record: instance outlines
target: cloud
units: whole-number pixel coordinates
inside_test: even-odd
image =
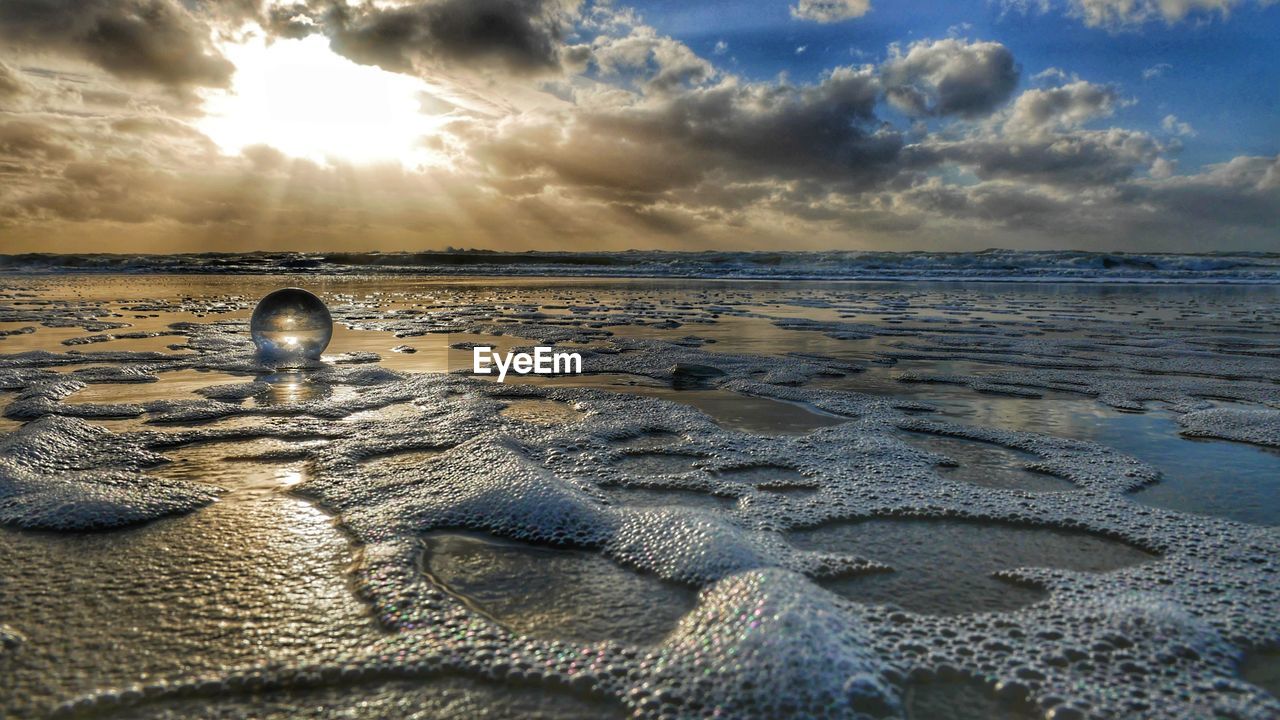
[[[699,85],[716,77],[716,69],[712,64],[678,41],[657,34],[651,27],[639,26],[622,36],[601,35],[590,46],[589,57],[601,74],[607,77],[621,77],[635,81],[649,91],[666,92],[679,87]]]
[[[435,228],[455,242],[467,239],[466,223],[453,215],[455,204],[481,216],[502,217],[518,226],[517,217],[499,201],[484,207],[482,194],[455,178],[385,166],[322,165],[288,158],[270,148],[255,145],[242,156],[225,156],[193,128],[146,116],[105,118],[50,114],[38,122],[0,122],[0,232],[17,244],[23,237],[43,249],[87,247],[171,250],[248,249],[266,246],[306,248],[328,239],[330,247],[354,247],[371,237],[369,248],[396,238],[407,246],[421,243],[418,228]],[[472,231],[472,242],[484,234]],[[148,237],[160,243],[151,249]]]
[[[1054,186],[998,179],[963,186],[949,185],[934,177],[900,194],[900,211],[920,213],[922,222],[934,227],[943,222],[956,235],[975,233],[988,238],[999,237],[1002,230],[1023,241],[1018,246],[1071,247],[1104,250],[1120,248],[1161,251],[1206,252],[1237,247],[1267,248],[1274,240],[1274,229],[1280,222],[1280,157],[1241,156],[1196,174],[1153,177],[1084,188],[1059,189]]]
[[[150,81],[174,88],[201,86],[221,87],[227,85],[234,67],[211,46],[209,25],[174,0],[6,0],[0,3],[0,39],[14,48],[38,53],[59,52],[87,60],[121,78]]]
[[[1219,15],[1224,17],[1242,0],[1071,0],[1071,12],[1089,26],[1113,28],[1143,24],[1159,19],[1170,25],[1184,20],[1192,15]]]
[[[1257,247],[1274,247],[1274,229],[1280,226],[1280,156],[1238,156],[1226,162],[1208,166],[1200,172],[1134,182],[1117,189],[1117,206],[1123,210],[1131,225],[1116,229],[1135,238],[1159,231],[1189,249],[1212,250],[1225,240],[1239,241],[1254,237]]]
[[[1004,11],[1026,14],[1032,12],[1045,13],[1056,7],[1063,7],[1067,15],[1080,20],[1087,26],[1107,29],[1113,31],[1138,29],[1155,21],[1170,26],[1186,21],[1209,20],[1216,18],[1228,18],[1234,9],[1251,1],[1260,6],[1270,5],[1275,0],[1001,0]]]
[[[1095,130],[1083,129],[1089,122],[1111,116],[1117,108],[1127,102],[1111,87],[1080,80],[1058,87],[1026,90],[1005,110],[961,137],[927,137],[906,149],[908,163],[916,167],[949,164],[962,166],[982,180],[1013,180],[1062,187],[1108,186],[1128,179],[1154,163],[1167,148],[1145,133],[1121,128]]]
[[[1167,133],[1174,135],[1185,137],[1193,137],[1197,134],[1193,127],[1188,123],[1180,121],[1174,114],[1168,114],[1163,119],[1161,125],[1162,129]]]
[[[1148,171],[1148,177],[1155,179],[1166,179],[1172,176],[1176,172],[1177,164],[1176,160],[1160,157],[1154,161]]]
[[[586,246],[620,249],[661,232],[697,236],[692,214],[679,208],[566,199],[553,193],[522,196],[496,193],[486,179],[447,169],[407,170],[397,165],[323,165],[289,158],[269,147],[251,146],[239,157],[205,153],[197,144],[169,142],[167,149],[131,150],[147,146],[134,138],[119,137],[97,121],[64,118],[50,136],[35,140],[56,146],[69,142],[55,157],[29,153],[29,160],[15,162],[0,143],[0,228],[10,249],[106,249],[161,252],[222,250],[231,251],[268,247],[298,249],[414,249],[447,244],[515,249]],[[40,131],[36,126],[22,129],[28,134]]]
[[[27,93],[27,84],[19,77],[18,73],[2,61],[0,61],[0,100],[11,100]]]
[[[631,102],[493,120],[478,116],[463,117],[447,130],[464,161],[451,168],[327,165],[292,159],[269,147],[251,146],[240,156],[223,156],[188,125],[161,117],[123,113],[111,119],[62,114],[0,124],[0,225],[16,247],[59,247],[56,237],[77,247],[128,247],[132,249],[411,248],[449,244],[520,249],[532,247],[819,247],[857,243],[880,247],[1064,246],[1176,250],[1215,249],[1222,244],[1264,246],[1280,217],[1280,158],[1242,157],[1193,175],[1141,176],[1140,169],[1161,159],[1157,144],[1138,133],[1117,128],[1090,130],[1054,121],[1038,140],[1007,135],[1002,120],[970,128],[970,136],[905,146],[874,117],[877,78],[869,68],[848,68],[812,85],[740,84],[729,81],[672,95],[634,97]],[[967,166],[977,179],[957,184],[949,179],[948,165]]]
[[[136,223],[158,215],[182,216],[181,186],[184,178],[194,179],[216,164],[217,154],[211,142],[187,126],[168,118],[149,116],[123,116],[112,118],[91,115],[35,114],[31,120],[13,120],[0,124],[0,165],[4,165],[4,191],[0,195],[0,217],[22,218],[29,222],[51,219],[80,222],[98,221]]]
[[[1043,82],[1047,83],[1052,82],[1063,83],[1073,81],[1079,79],[1060,68],[1054,67],[1049,67],[1033,76],[1032,80],[1036,82]]]
[[[371,3],[314,0],[273,7],[269,24],[276,35],[324,34],[336,49],[363,62],[426,78],[442,123],[427,141],[441,162],[420,167],[309,162],[260,144],[226,155],[191,125],[193,106],[179,103],[170,90],[195,88],[196,80],[161,81],[159,88],[123,81],[118,70],[68,69],[57,56],[87,59],[83,46],[51,44],[45,62],[0,65],[0,102],[10,110],[0,121],[0,231],[14,248],[78,247],[148,249],[360,248],[409,249],[450,244],[508,249],[666,247],[684,248],[873,247],[885,248],[1076,247],[1183,250],[1273,246],[1280,198],[1280,158],[1243,156],[1181,176],[1171,158],[1189,126],[1171,115],[1154,134],[1112,125],[1127,101],[1114,86],[1087,82],[1067,70],[1046,71],[1018,95],[1019,67],[1005,45],[951,38],[891,47],[883,65],[836,67],[811,82],[742,79],[704,57],[619,8],[534,0]],[[202,34],[258,12],[253,1],[173,3]],[[466,96],[456,85],[489,99],[484,111],[460,111],[451,101]],[[89,0],[88,15],[146,4],[139,0]],[[897,129],[884,115],[889,105],[925,121]],[[5,101],[6,81],[18,83],[22,103]],[[512,87],[540,101],[514,102]]]
[[[635,202],[656,201],[704,182],[739,183],[786,180],[802,193],[855,192],[897,172],[895,162],[903,140],[898,133],[880,127],[874,112],[880,88],[872,69],[847,67],[834,69],[815,85],[795,85],[766,83],[744,84],[730,79],[711,87],[692,88],[678,94],[506,122],[494,132],[472,127],[469,141],[489,170],[540,189],[549,184],[598,197]]]
[[[935,41],[924,40],[911,44],[905,53],[897,46],[892,46],[889,58],[881,67],[888,100],[904,113],[915,117],[957,115],[964,117],[976,117],[989,113],[1010,96],[1018,82],[1020,70],[1009,50],[997,42],[973,42],[949,38]]]
[[[1141,74],[1142,80],[1151,80],[1161,77],[1167,72],[1172,69],[1172,65],[1168,63],[1159,63],[1144,69]]]
[[[352,5],[336,0],[312,0],[306,3],[273,6],[268,13],[267,25],[272,32],[287,37],[299,37],[318,32],[328,35],[335,51],[353,60],[395,72],[420,74],[431,68],[446,65],[476,69],[498,69],[519,75],[532,75],[560,70],[565,34],[578,16],[581,0],[431,0],[387,5],[368,3]]]
[[[1113,87],[1078,80],[1068,84],[1048,89],[1030,89],[1021,94],[1014,103],[1004,128],[1011,135],[1032,136],[1055,130],[1078,127],[1094,119],[1111,116],[1117,108],[1125,103]]]
[[[1006,137],[970,138],[954,141],[930,141],[908,148],[909,156],[918,163],[953,163],[968,167],[978,178],[1028,181],[1062,187],[1107,186],[1130,178],[1154,162],[1166,148],[1146,134],[1136,131],[1114,128],[1100,131],[1076,131],[1023,139]]]
[[[74,158],[76,153],[68,146],[72,136],[53,128],[49,124],[25,119],[12,119],[0,123],[0,158],[7,160],[35,160],[60,161]]]
[[[972,224],[975,220],[979,226],[1010,228],[1022,233],[1032,229],[1043,231],[1051,230],[1061,216],[1069,214],[1072,203],[1063,197],[1039,187],[1005,182],[986,182],[966,187],[949,186],[932,180],[915,187],[904,194],[903,202],[917,210],[961,224]]]
[[[796,19],[824,23],[833,23],[861,17],[871,10],[871,0],[800,0],[797,4],[790,7],[791,16]]]

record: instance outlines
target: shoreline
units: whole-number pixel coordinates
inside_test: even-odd
[[[466,278],[495,277],[709,280],[785,282],[885,282],[1259,285],[1280,285],[1280,253],[1143,254],[1071,251],[987,251],[964,253],[823,251],[819,252],[699,252],[637,251],[593,253],[456,251],[441,252],[367,253],[277,252],[151,255],[143,254],[0,254],[0,275],[17,277],[71,274],[310,275]]]
[[[399,270],[384,268],[369,270],[265,268],[261,269],[239,268],[232,270],[201,270],[197,268],[161,268],[111,269],[59,268],[39,270],[0,270],[0,278],[42,278],[72,276],[198,276],[203,277],[258,276],[292,276],[355,279],[362,278],[435,279],[461,281],[499,278],[547,281],[637,280],[763,283],[834,283],[863,284],[886,283],[1048,285],[1057,284],[1111,286],[1189,286],[1280,287],[1280,275],[1273,278],[1203,278],[1039,276],[981,276],[913,275],[892,276],[752,275],[748,276],[724,275],[627,273],[566,273],[544,274],[533,272],[452,273],[434,268],[430,270]]]

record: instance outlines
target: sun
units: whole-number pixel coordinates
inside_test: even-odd
[[[324,162],[336,159],[355,163],[397,161],[407,166],[432,162],[433,153],[423,145],[423,139],[435,134],[448,117],[423,112],[423,98],[430,93],[422,80],[355,63],[332,52],[325,38],[317,35],[301,39],[276,39],[269,42],[261,38],[219,47],[237,69],[230,90],[210,92],[205,97],[205,116],[195,124],[225,152],[234,155],[250,145],[265,144],[294,157]]]

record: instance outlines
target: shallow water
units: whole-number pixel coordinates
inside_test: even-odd
[[[1280,696],[1280,650],[1270,650],[1247,652],[1241,666],[1241,674],[1244,679],[1251,683],[1263,688],[1274,695]]]
[[[505,401],[505,406],[501,412],[503,416],[540,425],[574,422],[580,418],[581,413],[568,404],[551,400],[531,399],[511,399]]]
[[[924,450],[942,455],[953,463],[940,466],[940,473],[947,478],[987,487],[1025,490],[1035,492],[1072,490],[1076,487],[1068,481],[1042,473],[1033,472],[1025,468],[1028,462],[1035,459],[1033,455],[997,445],[958,438],[921,433],[902,433],[901,437],[907,442]]]
[[[268,659],[317,661],[345,653],[377,639],[382,634],[365,606],[352,594],[346,571],[353,548],[326,513],[282,491],[301,480],[307,470],[301,465],[225,461],[226,454],[266,448],[218,443],[170,452],[175,462],[157,474],[198,478],[229,490],[218,502],[192,515],[108,533],[53,534],[0,530],[0,619],[23,634],[35,652],[17,653],[0,676],[1,705],[18,716],[35,715],[54,702],[112,685],[127,686],[219,671]]]
[[[439,534],[426,536],[424,566],[434,580],[515,632],[549,639],[588,643],[609,639],[643,646],[656,643],[669,633],[682,616],[694,606],[696,591],[624,569],[593,552],[573,549],[541,547],[473,535]]]
[[[719,426],[729,429],[768,435],[804,434],[816,429],[842,423],[848,419],[803,403],[787,402],[770,398],[756,397],[719,389],[680,389],[645,378],[612,374],[589,374],[578,376],[544,377],[529,376],[518,380],[530,384],[560,387],[583,387],[663,399],[689,405],[710,416]]]
[[[179,370],[158,375],[158,381],[127,384],[104,383],[88,385],[67,397],[65,403],[112,403],[124,401],[136,403],[185,397],[195,399],[198,390],[218,385],[249,381],[253,376],[198,370]]]
[[[158,720],[178,720],[194,717],[214,719],[252,717],[259,720],[340,720],[353,717],[396,718],[402,720],[471,720],[478,717],[495,720],[591,720],[626,717],[621,707],[600,699],[538,688],[461,677],[442,677],[425,682],[418,680],[376,682],[353,686],[340,686],[304,691],[255,693],[249,696],[209,697],[166,702],[129,709],[128,717]]]
[[[891,605],[922,614],[951,614],[1013,610],[1047,597],[1043,591],[994,577],[993,573],[1025,567],[1048,567],[1087,572],[1105,572],[1154,559],[1151,554],[1108,538],[1070,531],[954,521],[899,520],[894,519],[841,524],[792,533],[789,540],[805,549],[853,553],[889,566],[893,571],[835,578],[822,583],[845,597],[866,603]]]
[[[1133,495],[1137,501],[1184,512],[1212,515],[1272,526],[1280,523],[1280,450],[1232,442],[1181,437],[1175,415],[1160,406],[1146,412],[1124,412],[1104,406],[1092,398],[1049,390],[1042,391],[1042,397],[1026,398],[980,392],[952,385],[895,382],[891,375],[901,370],[874,366],[865,373],[815,382],[820,386],[880,394],[927,403],[938,408],[938,416],[960,423],[1039,433],[1101,443],[1148,462],[1161,472],[1162,481]],[[974,457],[983,451],[973,449],[970,463],[962,463],[954,474],[963,478],[966,466],[979,473],[992,468],[996,473],[986,476],[998,485],[1000,477],[1018,474],[1021,463],[1012,451],[989,451],[985,460]],[[937,438],[918,438],[919,446],[945,454],[968,454],[964,448],[980,444],[960,440]],[[1005,486],[1016,487],[1018,481],[1009,481]],[[1035,481],[1026,483],[1027,489],[1034,489]],[[917,368],[928,363],[912,362]]]
[[[901,283],[753,283],[628,280],[306,278],[335,314],[335,333],[320,367],[277,370],[256,368],[248,357],[220,357],[209,369],[165,362],[212,351],[197,345],[209,338],[171,323],[224,323],[247,341],[246,323],[257,297],[298,277],[8,277],[0,282],[0,330],[34,327],[32,332],[0,336],[0,359],[32,350],[69,354],[40,365],[52,374],[93,380],[102,367],[154,371],[154,383],[94,382],[42,407],[0,391],[0,408],[35,407],[71,415],[99,404],[145,404],[136,418],[88,420],[116,431],[244,431],[247,436],[160,449],[172,462],[148,470],[158,477],[203,482],[228,491],[210,506],[136,527],[93,533],[56,533],[0,528],[0,624],[25,638],[16,651],[0,655],[0,716],[39,717],[59,703],[119,688],[226,676],[246,667],[340,664],[398,638],[375,594],[356,586],[368,517],[342,517],[343,502],[290,492],[314,479],[390,478],[395,488],[455,489],[432,469],[464,436],[442,432],[452,415],[433,415],[450,397],[429,395],[445,375],[417,387],[418,395],[349,411],[379,386],[334,380],[324,373],[383,368],[401,373],[463,373],[471,366],[467,343],[492,344],[502,351],[549,341],[565,349],[622,349],[603,371],[581,376],[507,378],[511,393],[485,395],[482,416],[526,440],[541,472],[559,472],[559,460],[595,447],[603,421],[577,389],[621,394],[634,405],[613,406],[620,426],[635,412],[656,427],[608,439],[611,462],[573,480],[578,491],[616,508],[640,508],[698,525],[688,545],[715,558],[724,532],[781,528],[776,537],[801,549],[855,556],[889,566],[893,572],[853,572],[815,579],[817,584],[861,605],[890,604],[934,619],[1035,608],[1049,593],[992,575],[1021,567],[1076,571],[1104,587],[1121,569],[1160,566],[1160,558],[1097,532],[941,519],[838,521],[788,533],[787,521],[875,493],[888,506],[904,478],[938,496],[909,501],[921,507],[964,507],[987,492],[1013,492],[1028,509],[1080,490],[1071,481],[1024,469],[1035,456],[991,443],[900,431],[820,395],[787,395],[788,388],[860,393],[915,407],[906,413],[958,423],[1096,442],[1153,466],[1162,476],[1150,487],[1105,501],[1130,519],[1140,504],[1261,526],[1280,526],[1280,451],[1242,442],[1182,437],[1169,387],[1145,390],[1140,413],[1109,407],[1082,383],[1075,392],[1026,386],[1040,398],[996,394],[954,384],[901,382],[902,373],[983,378],[1065,367],[1088,378],[1169,382],[1210,406],[1278,407],[1267,391],[1280,387],[1280,290],[1267,287],[1114,287]],[[537,641],[658,648],[669,658],[682,643],[713,647],[712,638],[679,635],[680,623],[699,610],[696,583],[671,581],[596,549],[521,542],[453,528],[426,534],[420,570],[426,582],[497,626]],[[525,683],[483,681],[476,676],[377,677],[340,688],[288,687],[264,693],[258,706],[239,696],[170,699],[124,712],[132,717],[226,716],[313,717],[595,717],[659,707],[612,685],[613,700],[566,689],[530,670]],[[691,347],[744,381],[761,382],[765,371],[732,370],[744,355],[798,362],[793,353],[842,367],[743,392],[708,383],[678,390],[667,371]],[[1024,717],[977,680],[897,687],[899,711],[909,717]],[[387,448],[370,439],[353,466],[325,465],[326,429],[354,427],[359,435],[404,435]],[[816,447],[863,448],[863,431],[907,447],[896,455],[814,455],[841,467],[790,467]],[[166,419],[170,401],[197,403],[213,388],[254,382],[253,394],[213,402],[209,417]],[[1247,654],[1238,676],[1275,694],[1274,653]],[[906,453],[913,447],[952,459],[921,485]],[[841,471],[859,472],[874,465],[883,485],[862,484],[843,496]],[[625,344],[632,340],[670,342],[643,365],[627,366],[624,358],[651,351]],[[303,428],[288,441],[253,434],[267,421]],[[726,623],[756,607],[749,598],[717,609]],[[652,666],[628,666],[639,686],[663,682]],[[1211,361],[1137,371],[1161,360],[1161,354]],[[654,548],[633,554],[664,568],[662,538],[650,538]],[[1216,394],[1242,382],[1251,390],[1230,404]],[[21,428],[28,416],[0,418],[0,435]],[[143,360],[95,355],[115,352],[161,353]],[[728,554],[736,563],[762,546],[745,544]],[[557,438],[554,452],[535,444],[550,432]],[[637,403],[672,401],[659,412]],[[459,385],[467,399],[484,393]],[[753,449],[746,458],[724,448]]]

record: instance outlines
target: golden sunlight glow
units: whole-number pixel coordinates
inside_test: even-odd
[[[353,162],[397,161],[406,166],[432,162],[435,154],[422,145],[423,138],[432,135],[447,117],[423,113],[421,102],[428,87],[418,79],[355,63],[331,52],[326,38],[318,35],[296,40],[278,39],[269,43],[258,37],[239,44],[223,44],[220,49],[237,67],[231,90],[211,92],[205,96],[207,115],[196,125],[226,153],[234,154],[253,144],[266,144],[294,157],[322,162],[333,158]]]
[[[302,473],[296,470],[289,469],[285,469],[277,473],[276,478],[278,483],[284,487],[292,487],[302,482],[304,478]]]

